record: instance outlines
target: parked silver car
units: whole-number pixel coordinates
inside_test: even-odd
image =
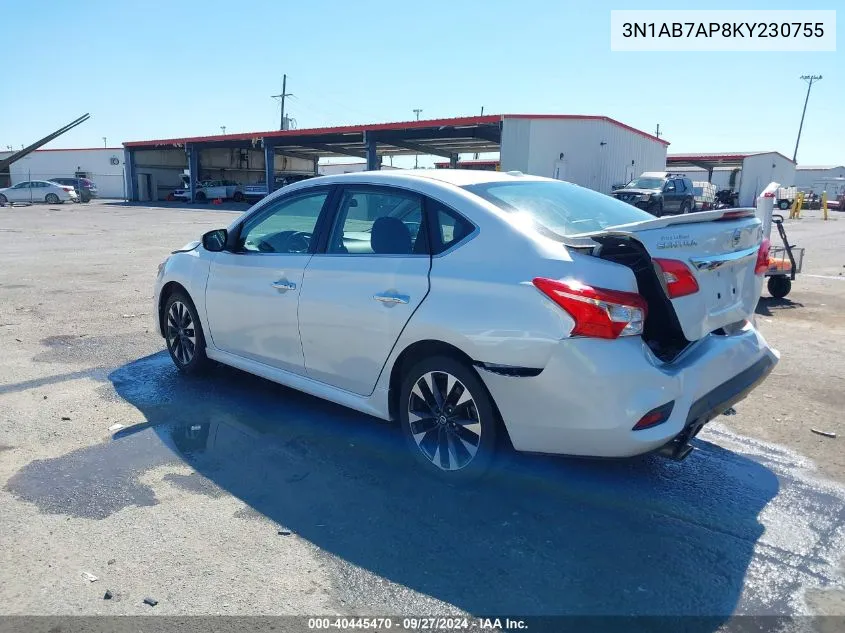
[[[753,210],[712,211],[660,218],[596,192],[555,180],[482,171],[433,170],[358,173],[316,178],[288,186],[262,201],[225,229],[215,230],[172,254],[159,268],[154,300],[158,326],[175,365],[186,372],[200,370],[212,359],[402,425],[411,453],[431,471],[450,478],[476,476],[488,467],[504,434],[518,451],[621,457],[657,450],[678,459],[690,452],[689,440],[710,420],[741,399],[773,369],[778,357],[751,323],[768,260],[767,245]]]

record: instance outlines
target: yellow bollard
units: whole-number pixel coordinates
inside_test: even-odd
[[[827,192],[823,191],[821,199],[821,205],[823,212],[823,219],[828,221],[828,207],[827,203],[828,201],[827,196]]]
[[[800,212],[803,205],[804,199],[804,192],[799,192],[794,201],[789,215],[789,219],[800,219]]]

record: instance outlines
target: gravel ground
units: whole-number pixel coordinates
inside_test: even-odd
[[[446,488],[420,476],[406,461],[398,432],[389,425],[221,366],[205,378],[189,379],[176,373],[154,331],[151,298],[156,265],[173,249],[236,217],[230,210],[95,204],[0,208],[0,615],[253,614],[501,614],[714,615],[700,630],[714,630],[732,614],[845,614],[842,561],[845,550],[845,446],[843,333],[845,213],[823,223],[816,212],[787,224],[792,241],[808,248],[804,272],[785,301],[763,296],[757,315],[759,327],[783,356],[773,375],[729,416],[703,431],[694,454],[681,464],[654,458],[615,462],[510,455],[491,478],[473,489]],[[810,432],[813,428],[838,434],[832,439]]]

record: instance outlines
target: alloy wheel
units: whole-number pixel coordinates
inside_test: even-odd
[[[168,310],[167,319],[166,336],[169,350],[176,360],[183,365],[188,365],[194,357],[196,346],[196,332],[191,314],[186,305],[180,301],[174,301]]]
[[[411,434],[419,450],[436,467],[445,471],[459,470],[469,465],[478,451],[481,441],[482,426],[475,400],[463,383],[450,373],[441,371],[433,371],[423,374],[416,382],[409,396],[408,409]]]

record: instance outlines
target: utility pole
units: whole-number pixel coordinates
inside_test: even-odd
[[[474,155],[474,159],[477,160],[479,159],[480,155],[477,151]],[[484,114],[484,106],[482,106],[480,115],[483,116]]]
[[[295,96],[291,93],[286,93],[286,73],[283,76],[282,90],[280,95],[272,95],[272,98],[279,98],[281,103],[280,130],[285,130],[288,126],[286,125],[285,114],[285,98],[288,96]]]
[[[416,116],[416,120],[419,121],[419,116],[422,111],[422,109],[416,108],[418,109],[413,109],[413,113],[414,112]],[[418,155],[415,155],[415,169],[418,168]]]
[[[797,162],[797,153],[802,131],[805,116],[810,93],[813,83],[822,79],[822,75],[802,75],[800,78],[808,83],[808,88],[803,109],[793,157],[793,162]]]
[[[107,146],[107,137],[103,136],[102,139],[104,144],[104,148],[108,147]]]
[[[226,126],[224,125],[222,126],[220,126],[221,131],[224,136],[226,133]]]
[[[660,124],[658,123],[656,127],[655,136],[658,138],[660,138]]]

